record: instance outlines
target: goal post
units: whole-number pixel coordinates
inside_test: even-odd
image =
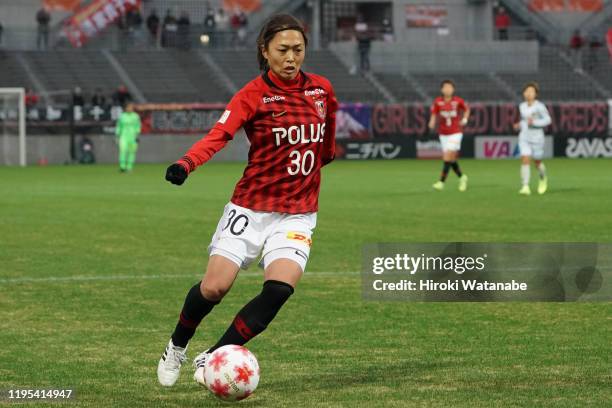
[[[25,99],[25,89],[17,87],[11,88],[0,88],[0,129],[2,140],[2,154],[0,158],[1,164],[6,165],[15,165],[26,166],[26,122]]]

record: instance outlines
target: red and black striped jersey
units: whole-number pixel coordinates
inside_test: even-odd
[[[234,204],[254,210],[297,214],[317,211],[320,185],[320,168],[333,160],[335,152],[335,117],[338,104],[331,83],[323,76],[300,72],[294,81],[286,83],[268,71],[247,84],[234,96],[213,128],[204,138],[194,144],[178,162],[190,172],[206,162],[230,140],[239,129],[243,127],[250,142],[247,167],[236,186],[231,200]]]
[[[445,136],[463,132],[462,131],[461,121],[463,113],[469,109],[467,103],[461,98],[457,96],[452,96],[450,100],[446,101],[441,95],[440,97],[435,98],[431,107],[431,113],[434,114],[439,115],[439,126],[438,131],[441,136]]]

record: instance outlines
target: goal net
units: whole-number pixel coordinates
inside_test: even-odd
[[[0,88],[0,148],[1,152],[0,157],[0,165],[15,165],[26,166],[26,151],[25,92],[24,88]]]

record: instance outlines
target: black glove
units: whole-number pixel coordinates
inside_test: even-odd
[[[178,185],[182,185],[187,178],[188,174],[185,168],[181,165],[177,163],[174,163],[167,168],[166,173],[165,179],[173,184]]]

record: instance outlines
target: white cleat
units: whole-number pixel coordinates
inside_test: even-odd
[[[171,340],[170,340],[163,354],[159,361],[157,370],[158,380],[161,385],[169,387],[174,385],[179,377],[181,365],[186,361],[186,347],[182,348],[174,345]]]
[[[434,189],[438,191],[442,191],[444,188],[444,182],[440,181],[438,181],[432,185],[433,189]]]
[[[209,353],[207,349],[194,358],[193,363],[195,369],[194,376],[195,381],[202,386],[206,386],[204,375],[204,369],[209,356],[213,353]]]
[[[530,185],[523,185],[519,192],[519,194],[529,196],[531,194],[531,190],[529,186]]]
[[[459,182],[459,186],[458,188],[460,192],[465,192],[467,189],[468,182],[468,178],[467,175],[464,174],[460,177]]]

